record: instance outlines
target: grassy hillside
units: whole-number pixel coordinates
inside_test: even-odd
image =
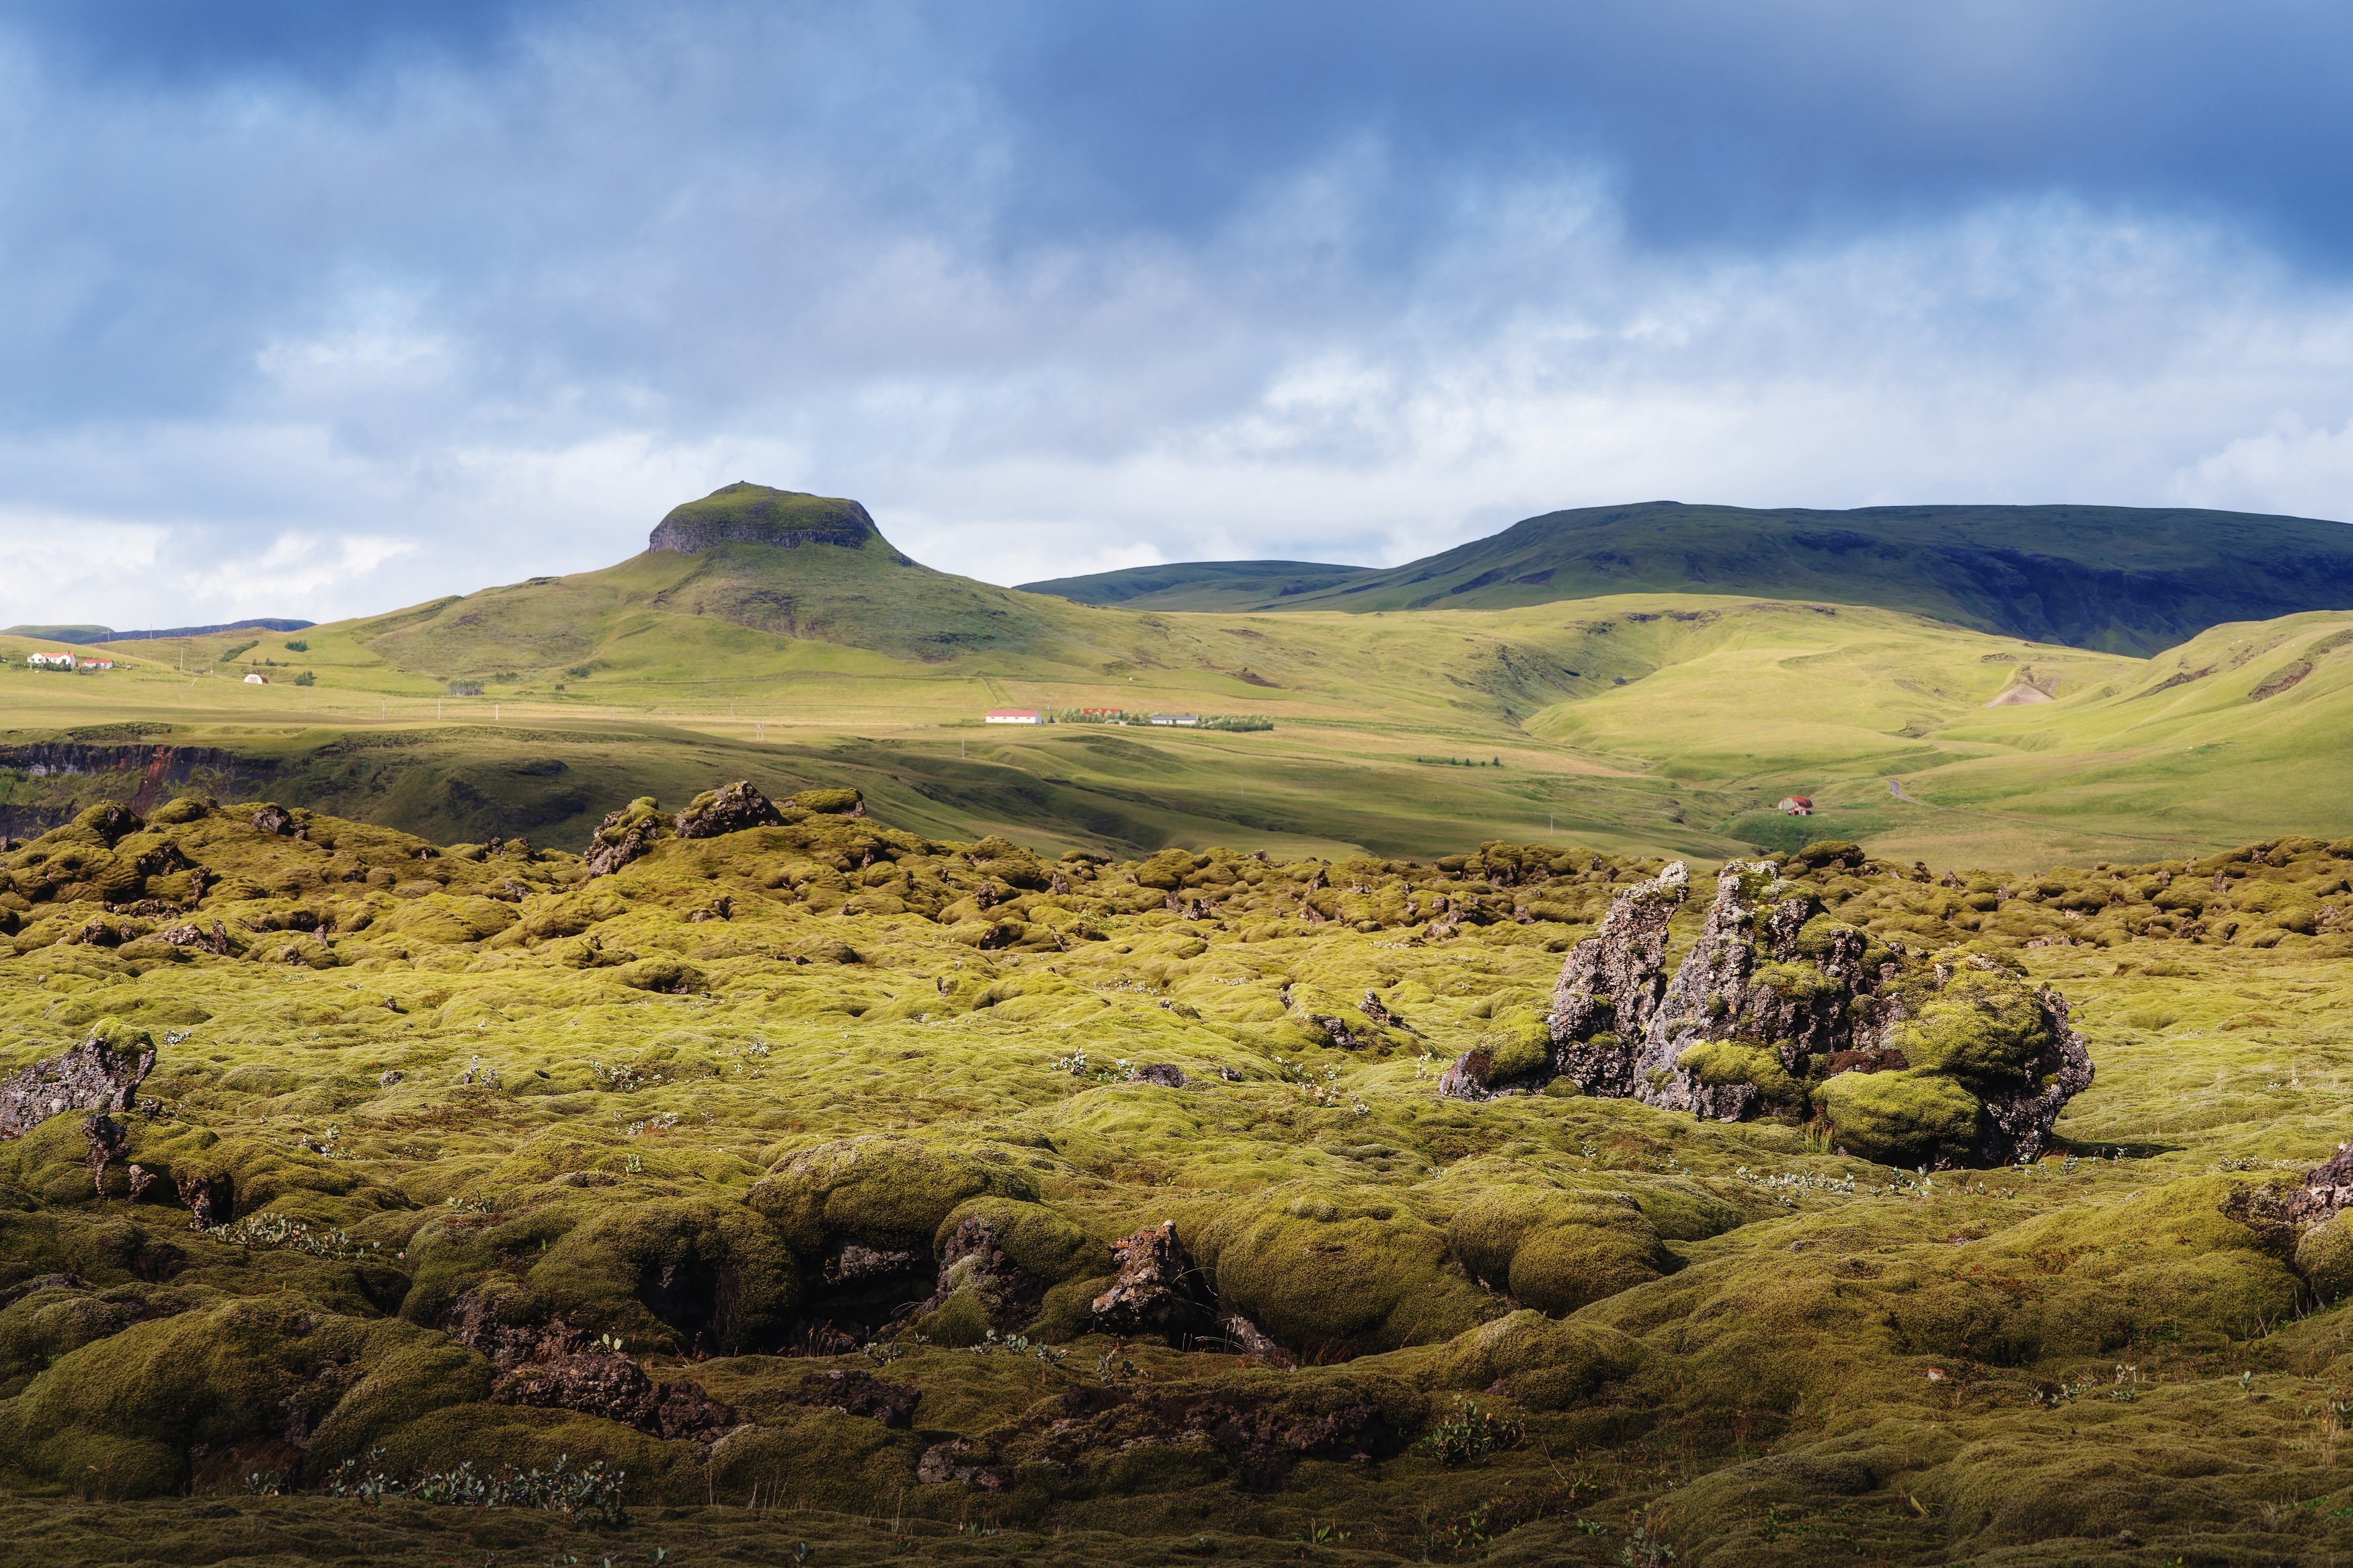
[[[530,605],[616,598],[633,571],[667,580],[702,557],[654,556],[600,575],[601,587],[531,584],[434,610],[429,635],[410,639],[393,617],[321,627],[216,658],[250,636],[117,647],[122,667],[106,677],[41,675],[20,663],[30,644],[0,640],[9,727],[0,734],[0,810],[47,814],[132,792],[153,746],[226,750],[287,799],[448,837],[530,833],[543,842],[578,843],[601,800],[670,792],[720,772],[782,791],[847,775],[923,830],[1118,852],[1223,842],[1284,852],[1425,854],[1483,837],[1571,837],[1617,848],[1718,857],[1830,835],[1894,855],[2025,868],[2211,849],[2265,834],[2353,832],[2330,738],[2346,732],[2349,615],[2312,615],[2213,631],[2153,661],[1996,637],[1885,610],[1647,595],[1501,612],[1222,616],[1086,609],[1017,594],[1072,629],[1045,652],[967,652],[930,663],[652,607],[543,623],[600,629],[573,667],[485,670],[483,696],[449,698],[444,676],[398,663],[435,637],[501,637],[518,653]],[[1015,732],[977,723],[986,708],[1007,705],[1267,714],[1273,730],[1233,734],[1066,724]],[[64,739],[106,748],[117,771],[31,777],[26,746]],[[1821,815],[1800,822],[1769,810],[1789,792],[1812,795]],[[2052,700],[1988,708],[2003,692],[2026,688]],[[263,688],[236,679],[250,667],[278,678]],[[2310,673],[2256,698],[2303,663]]]
[[[173,803],[139,820],[102,812],[0,855],[0,1074],[97,1037],[156,1057],[131,1110],[48,1114],[0,1144],[0,1531],[46,1564],[170,1562],[1418,1563],[1747,1564],[2327,1562],[2353,1543],[2341,1405],[2352,1380],[2346,1226],[2274,1224],[2267,1206],[2337,1147],[2353,1056],[2341,922],[2353,843],[2304,839],[2042,879],[1927,875],[1833,853],[1781,859],[1776,897],[1812,898],[1915,974],[1978,963],[2063,991],[2098,1069],[2040,1161],[1991,1171],[1900,1171],[1840,1152],[1834,1125],[1772,1116],[1732,1123],[1577,1093],[1441,1100],[1437,1072],[1459,1053],[1505,1048],[1614,896],[1660,866],[1582,845],[1491,844],[1433,862],[1181,852],[1108,864],[914,832],[835,793],[737,832],[652,838],[610,876],[567,856],[426,841],[327,816]],[[1166,1226],[1212,1321],[1155,1332],[1103,1313],[1121,1239]]]
[[[1348,583],[1375,570],[1357,566],[1282,561],[1189,562],[1018,584],[1022,591],[1061,597],[1076,603],[1176,610],[1226,610],[1248,608]]]
[[[2032,640],[2143,655],[2173,646],[2218,623],[2353,606],[2353,532],[2336,521],[2192,510],[2056,506],[1885,507],[1852,510],[1764,510],[1663,502],[1564,510],[1527,519],[1495,535],[1409,563],[1287,597],[1278,592],[1219,608],[1352,611],[1505,607],[1649,591],[1757,595],[1895,608]],[[1125,596],[1132,574],[1115,573],[1060,583],[1053,591],[1101,603]]]

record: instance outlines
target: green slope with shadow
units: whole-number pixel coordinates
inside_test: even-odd
[[[1767,510],[1659,501],[1557,511],[1527,519],[1497,534],[1415,562],[1308,592],[1219,604],[1231,610],[1496,609],[1626,593],[1663,592],[1753,595],[1896,608],[2033,640],[2147,656],[2222,623],[2353,606],[2353,532],[2337,521],[2197,510],[2073,506],[1902,506],[1846,510]],[[1116,573],[1058,583],[1053,592],[1105,602],[1119,596],[1132,574]]]

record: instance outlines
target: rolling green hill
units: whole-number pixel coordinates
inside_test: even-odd
[[[90,802],[187,782],[229,794],[261,784],[285,801],[445,837],[578,842],[606,801],[676,793],[700,777],[747,777],[777,794],[843,778],[921,830],[1120,853],[1217,843],[1290,854],[1432,854],[1482,838],[1570,835],[1608,848],[1718,858],[1837,837],[1886,854],[2012,868],[2204,851],[2263,837],[2353,833],[2334,750],[2353,721],[2353,613],[2322,612],[2213,627],[2153,659],[1993,634],[1915,611],[1709,592],[1636,593],[1520,607],[1222,614],[1078,604],[932,572],[893,550],[857,503],[738,484],[671,513],[649,551],[607,570],[532,581],[258,642],[251,632],[114,645],[119,668],[104,677],[35,673],[0,636],[0,832],[34,833]],[[997,707],[1264,715],[1273,729],[1235,733],[1068,722],[1012,731],[979,722]],[[1813,819],[1781,817],[1773,804],[1793,792],[1817,801]]]
[[[1166,564],[1018,584],[1021,591],[1060,597],[1081,604],[1176,610],[1230,610],[1250,607],[1341,585],[1376,571],[1371,567],[1283,561],[1227,561]]]
[[[1846,510],[1760,510],[1663,501],[1558,511],[1527,519],[1493,536],[1397,567],[1293,595],[1277,590],[1218,605],[1233,610],[1493,609],[1645,591],[1756,595],[1903,609],[1987,631],[2114,652],[2153,654],[2222,623],[2353,606],[2353,531],[2336,521],[2206,510],[2077,506],[1915,506]],[[1187,568],[1170,565],[1031,586],[1089,603],[1124,602],[1157,591],[1131,584],[1182,582]]]

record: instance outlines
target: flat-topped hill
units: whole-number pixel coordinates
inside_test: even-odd
[[[650,533],[649,551],[694,553],[728,543],[758,544],[794,548],[805,543],[823,543],[856,549],[881,536],[865,508],[855,500],[784,490],[740,480],[672,510]]]

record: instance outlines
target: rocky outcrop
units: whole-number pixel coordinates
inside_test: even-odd
[[[737,781],[698,795],[674,820],[675,832],[681,839],[706,838],[754,827],[782,826],[785,820],[776,805],[747,781]]]
[[[650,533],[648,551],[695,553],[732,542],[796,548],[807,542],[855,548],[880,535],[868,511],[857,501],[778,489],[745,481],[727,485],[702,499],[674,508]]]
[[[738,1425],[734,1412],[692,1383],[657,1384],[629,1356],[607,1348],[588,1348],[585,1336],[557,1317],[542,1321],[510,1322],[500,1316],[497,1300],[471,1290],[452,1302],[444,1324],[453,1339],[488,1358],[500,1372],[489,1396],[496,1404],[570,1410],[621,1423],[662,1437],[709,1440]]]
[[[1010,1258],[997,1226],[986,1215],[971,1215],[959,1221],[939,1246],[939,1268],[933,1295],[917,1308],[917,1316],[941,1310],[959,1291],[971,1290],[977,1298],[991,1326],[1010,1330],[1030,1321],[1039,1312],[1049,1282],[1028,1272]]]
[[[1683,862],[1673,862],[1653,879],[1638,884],[1616,897],[1596,936],[1576,945],[1565,963],[1547,1019],[1556,1051],[1556,1071],[1568,1076],[1589,1094],[1623,1098],[1634,1092],[1630,1043],[1640,1040],[1663,990],[1663,963],[1668,923],[1687,895],[1689,876]]]
[[[591,879],[614,873],[650,852],[669,827],[651,796],[636,799],[628,806],[606,816],[584,853],[586,876]]]
[[[88,1148],[87,1163],[90,1172],[95,1194],[102,1199],[105,1195],[105,1168],[111,1163],[128,1153],[129,1137],[124,1128],[101,1112],[90,1115],[84,1121],[84,1133]]]
[[[785,1403],[871,1418],[887,1428],[903,1430],[912,1426],[912,1417],[921,1399],[921,1390],[908,1385],[884,1382],[864,1370],[839,1370],[805,1374],[797,1389],[782,1395]]]
[[[1117,1274],[1113,1285],[1094,1300],[1090,1310],[1100,1331],[1124,1336],[1140,1332],[1157,1333],[1173,1340],[1208,1331],[1209,1315],[1199,1291],[1199,1278],[1176,1235],[1174,1221],[1164,1221],[1160,1226],[1139,1230],[1112,1247]]]
[[[575,1350],[521,1365],[502,1373],[491,1386],[492,1403],[570,1410],[620,1423],[667,1439],[710,1439],[737,1426],[735,1413],[692,1383],[655,1383],[632,1359],[617,1352]]]
[[[147,1033],[102,1024],[85,1041],[63,1054],[39,1061],[0,1082],[0,1139],[18,1138],[49,1117],[69,1111],[125,1111],[133,1108],[137,1089],[154,1065],[155,1050]]]
[[[2094,1069],[2063,997],[1981,954],[1961,952],[1926,961],[1824,916],[1820,904],[1769,861],[1725,866],[1694,943],[1668,982],[1663,966],[1667,928],[1687,889],[1681,864],[1617,897],[1597,936],[1577,945],[1566,963],[1547,1020],[1550,1047],[1513,1054],[1509,1077],[1497,1069],[1511,1039],[1467,1051],[1441,1078],[1441,1092],[1473,1100],[1535,1087],[1561,1075],[1595,1097],[1628,1098],[1714,1120],[1738,1121],[1770,1111],[1824,1119],[1843,1147],[1885,1163],[1997,1164],[2039,1153],[2066,1101],[2090,1085]]]

